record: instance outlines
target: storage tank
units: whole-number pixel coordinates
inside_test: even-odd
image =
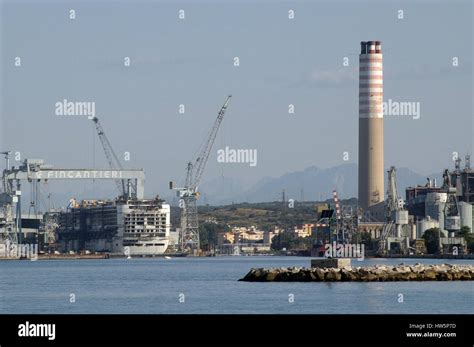
[[[447,193],[430,192],[426,195],[425,202],[425,212],[426,216],[430,216],[433,219],[439,220],[439,215],[444,213],[444,209],[447,198]]]
[[[460,202],[459,204],[461,223],[461,227],[465,226],[469,227],[471,232],[473,231],[472,229],[472,225],[473,221],[472,218],[473,214],[472,213],[473,209],[473,205],[470,204],[466,202]]]
[[[439,228],[439,224],[440,225],[438,221],[434,219],[432,219],[428,216],[429,217],[417,221],[416,224],[417,237],[418,239],[422,238],[423,235],[426,230],[433,228]]]
[[[447,193],[443,192],[430,192],[426,194],[426,198],[425,201],[430,203],[439,202],[445,203],[447,200]]]
[[[413,240],[417,239],[417,229],[416,224],[412,224],[410,225],[411,231],[410,236],[411,240]]]
[[[431,192],[427,194],[425,200],[425,216],[438,221],[444,230],[444,212],[445,206],[447,199],[447,193]]]

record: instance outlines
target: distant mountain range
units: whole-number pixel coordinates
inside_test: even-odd
[[[321,169],[315,166],[309,167],[301,171],[297,171],[285,174],[279,177],[265,177],[246,190],[239,180],[227,177],[215,178],[206,182],[200,187],[201,195],[200,204],[220,205],[244,202],[258,202],[281,201],[284,189],[286,199],[313,201],[325,200],[332,197],[332,190],[336,189],[340,198],[346,198],[357,197],[358,177],[358,165],[353,163],[349,163],[325,169]],[[397,184],[399,193],[405,197],[405,187],[426,184],[427,176],[418,174],[407,168],[397,168]],[[442,183],[441,173],[428,176],[436,179],[438,184]],[[385,182],[388,175],[385,171]]]

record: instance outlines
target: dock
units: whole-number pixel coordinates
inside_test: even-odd
[[[474,265],[453,265],[449,264],[433,265],[423,265],[418,263],[411,266],[401,264],[396,266],[390,266],[378,265],[366,267],[357,267],[347,266],[340,268],[322,268],[318,267],[304,268],[291,267],[287,268],[253,268],[239,281],[262,282],[379,282],[402,281],[467,281],[474,280]]]

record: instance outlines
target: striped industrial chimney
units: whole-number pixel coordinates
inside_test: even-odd
[[[358,194],[359,206],[366,211],[372,206],[384,200],[384,160],[383,115],[383,61],[380,41],[370,41],[366,42],[361,42],[361,52],[359,58],[359,163]]]

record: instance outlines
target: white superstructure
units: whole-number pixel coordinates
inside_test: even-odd
[[[169,243],[170,229],[170,206],[159,199],[129,199],[113,201],[85,200],[79,203],[74,202],[66,212],[61,213],[58,231],[58,243],[62,252],[75,251],[109,252],[129,256],[150,256],[162,254],[166,251]]]
[[[123,219],[123,243],[124,253],[131,255],[148,255],[163,254],[166,250],[169,244],[170,228],[170,205],[162,203],[158,206],[151,200],[130,201],[126,204],[118,205],[118,209],[117,218]]]

